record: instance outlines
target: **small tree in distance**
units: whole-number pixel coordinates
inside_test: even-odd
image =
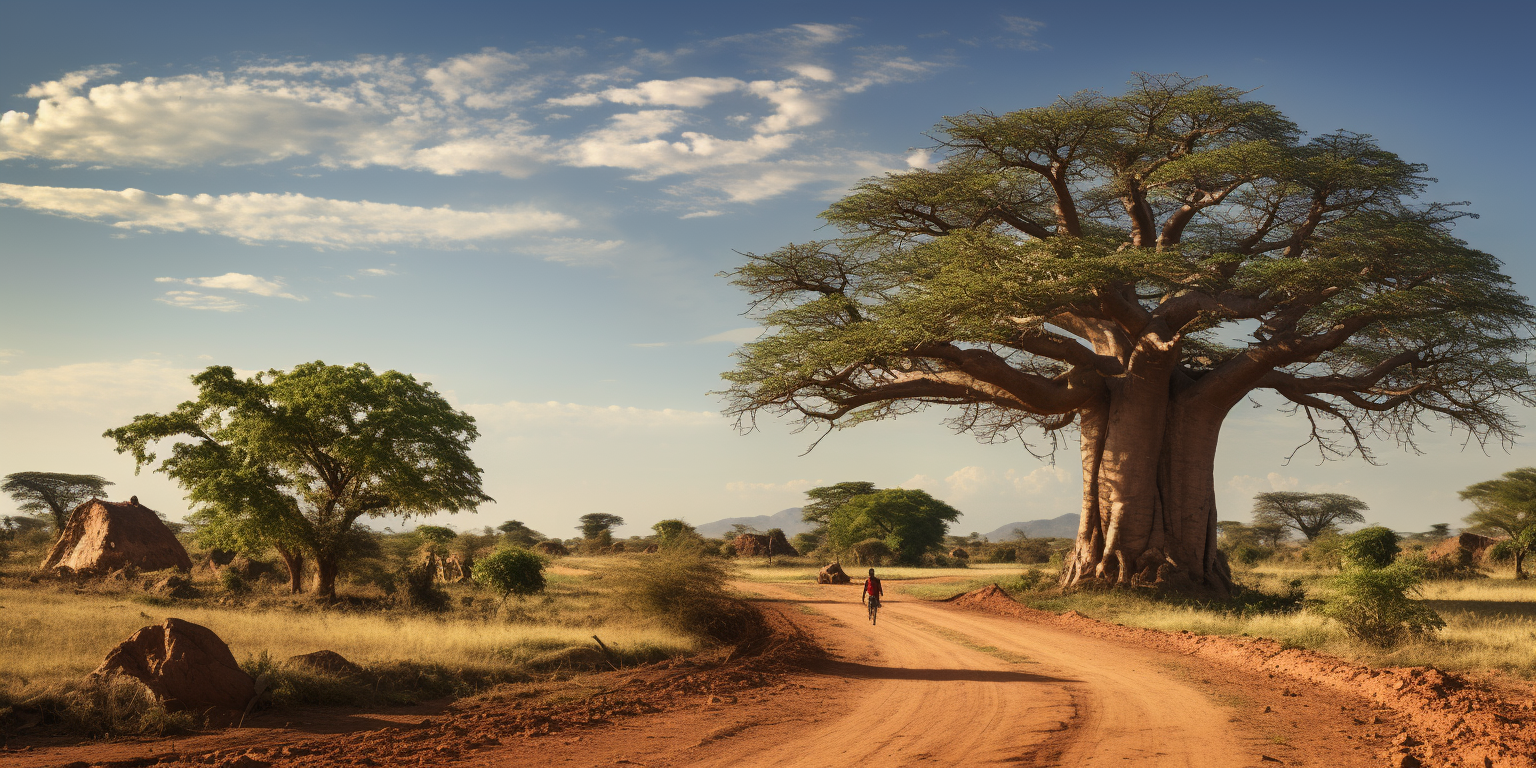
[[[502,593],[501,602],[504,603],[507,597],[514,594],[522,597],[544,591],[546,583],[543,573],[546,564],[545,559],[530,551],[519,548],[509,548],[500,550],[491,555],[476,562],[472,569],[472,578],[477,583]]]
[[[586,544],[589,548],[610,546],[612,542],[611,528],[624,524],[624,519],[619,516],[607,513],[590,513],[580,516],[578,527]]]
[[[941,546],[949,524],[958,519],[959,511],[921,490],[907,490],[896,488],[857,496],[845,503],[829,517],[827,526],[828,540],[835,551],[844,552],[869,539],[879,539],[903,563],[917,563],[924,554]]]
[[[1525,557],[1536,549],[1536,468],[1526,467],[1507,472],[1499,479],[1481,482],[1468,487],[1459,493],[1462,499],[1472,501],[1476,506],[1475,510],[1464,518],[1472,532],[1503,534],[1510,538],[1496,546],[1497,554],[1508,554],[1514,561],[1516,579],[1527,578],[1522,565]]]
[[[17,503],[17,509],[28,513],[49,515],[53,522],[55,535],[61,533],[73,509],[87,500],[106,496],[105,487],[114,484],[97,475],[84,475],[43,472],[20,472],[7,475],[0,489],[11,496]]]
[[[697,540],[698,536],[694,527],[683,520],[677,519],[670,519],[657,522],[652,527],[657,537],[657,543],[659,548],[670,548],[691,541]]]
[[[523,523],[516,520],[509,520],[499,525],[495,529],[505,536],[510,543],[522,547],[530,547],[542,540],[543,536],[538,532],[533,530]]]
[[[1256,495],[1252,513],[1255,526],[1277,526],[1294,530],[1311,542],[1324,532],[1348,524],[1365,522],[1362,512],[1369,508],[1364,502],[1352,496],[1335,493],[1312,493],[1285,491],[1273,491]]]

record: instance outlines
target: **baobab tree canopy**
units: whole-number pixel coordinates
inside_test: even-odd
[[[1062,582],[1151,583],[1225,593],[1231,578],[1216,546],[1213,465],[1221,423],[1231,408],[1254,390],[1268,390],[1305,416],[1311,439],[1328,457],[1370,456],[1364,441],[1378,435],[1409,443],[1426,417],[1447,417],[1479,440],[1513,438],[1502,397],[1532,403],[1532,378],[1524,362],[1535,312],[1501,271],[1500,261],[1451,235],[1459,206],[1415,201],[1430,182],[1424,168],[1379,147],[1370,136],[1342,131],[1307,139],[1279,110],[1238,90],[1182,77],[1141,75],[1119,96],[1090,91],[1007,114],[979,112],[944,119],[934,136],[944,156],[937,166],[866,180],[821,215],[841,236],[752,255],[728,276],[752,296],[752,312],[771,333],[741,349],[726,395],[739,426],[750,429],[762,412],[840,428],[945,404],[954,408],[953,427],[1003,441],[1040,428],[1054,440],[1070,428],[1080,439],[1085,484],[1080,531]]]

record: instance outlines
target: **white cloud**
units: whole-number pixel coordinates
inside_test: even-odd
[[[562,214],[526,208],[479,212],[310,197],[301,194],[157,195],[133,188],[121,191],[0,184],[0,203],[57,215],[112,223],[114,227],[131,230],[196,231],[255,241],[282,241],[334,248],[398,245],[449,247],[577,226],[576,220]]]
[[[902,483],[900,487],[925,490],[939,497],[964,501],[973,501],[986,497],[1026,498],[1030,499],[1042,496],[1053,496],[1067,487],[1073,477],[1059,466],[1045,465],[1027,473],[1012,469],[1000,472],[977,466],[968,466],[955,470],[940,481],[926,474],[918,474]]]
[[[245,310],[248,306],[228,297],[192,291],[170,291],[155,300],[173,306],[187,309],[226,312],[235,312]]]
[[[1037,50],[1046,49],[1050,47],[1036,39],[1036,34],[1047,25],[1042,22],[1025,17],[1004,15],[1002,19],[1004,23],[1004,29],[1011,37],[1004,38],[1001,44],[1005,47],[1011,47],[1026,50]]]
[[[515,56],[488,47],[479,53],[455,57],[438,66],[426,70],[424,77],[431,85],[431,89],[450,103],[461,103],[472,109],[488,109],[508,106],[517,101],[526,100],[537,92],[537,84],[526,81],[514,84],[507,83],[508,75],[528,69],[528,65]]]
[[[916,81],[925,78],[944,65],[938,62],[917,60],[905,55],[901,47],[874,47],[862,49],[857,59],[859,72],[842,89],[848,93],[860,93],[871,87]]]
[[[1228,487],[1250,497],[1259,493],[1275,491],[1294,491],[1300,487],[1300,479],[1275,472],[1270,472],[1264,479],[1246,475],[1234,476],[1228,482]]]
[[[799,64],[786,67],[791,71],[802,77],[819,82],[833,82],[836,78],[832,70],[822,66],[807,64]]]
[[[285,286],[281,279],[270,280],[252,275],[232,272],[223,275],[210,277],[198,277],[182,279],[169,277],[158,277],[155,282],[168,283],[182,283],[198,287],[240,291],[268,297],[276,297],[302,301],[307,299],[282,291]]]
[[[645,110],[640,112],[614,115],[607,125],[583,135],[566,149],[565,158],[570,164],[583,167],[603,166],[636,170],[636,178],[649,179],[671,174],[696,172],[707,169],[755,162],[788,149],[799,137],[792,134],[756,135],[744,140],[721,139],[707,134],[689,131],[682,132],[679,140],[671,141],[660,138],[686,122],[687,114],[678,110]]]
[[[727,77],[710,78],[702,77],[686,77],[675,80],[654,80],[643,82],[629,88],[611,88],[601,94],[602,98],[612,102],[638,106],[658,106],[701,107],[709,105],[715,96],[740,90],[747,85],[743,80]]]
[[[683,220],[701,218],[713,217],[723,215],[725,211],[711,209],[691,212],[678,217]]]
[[[162,360],[138,359],[125,362],[101,362],[70,364],[51,368],[30,369],[10,375],[0,375],[0,405],[17,405],[40,411],[66,411],[112,414],[133,413],[148,410],[170,410],[178,403],[196,397],[196,391],[189,379],[197,370],[176,367]]]
[[[397,272],[389,269],[381,268],[366,268],[359,270],[360,274],[367,276],[380,277],[397,275]]]
[[[594,429],[636,428],[725,426],[728,422],[719,413],[708,411],[691,411],[671,409],[646,409],[613,405],[602,407],[559,402],[531,403],[510,401],[500,404],[476,404],[463,407],[483,425],[505,430]]]
[[[333,295],[342,298],[350,299],[357,298],[376,298],[375,296],[367,294],[354,294],[342,292],[333,292]]]
[[[737,344],[741,344],[757,340],[763,331],[762,327],[755,326],[735,329],[715,334],[698,339],[695,343],[703,343],[726,342]]]

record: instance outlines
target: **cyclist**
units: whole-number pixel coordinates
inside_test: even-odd
[[[872,624],[875,623],[876,612],[880,606],[880,600],[883,594],[883,590],[880,579],[875,576],[875,570],[870,568],[868,574],[861,597],[861,603],[867,602]]]

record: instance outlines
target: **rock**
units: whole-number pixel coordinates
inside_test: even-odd
[[[851,578],[843,570],[839,562],[832,562],[818,571],[817,584],[847,584],[851,583]]]
[[[1421,768],[1422,764],[1420,760],[1414,755],[1410,753],[1398,753],[1389,758],[1389,765],[1393,768]]]
[[[956,559],[966,560],[971,556],[969,554],[964,548],[957,547],[950,551],[949,556]]]
[[[293,656],[288,659],[289,664],[307,668],[312,670],[334,674],[345,675],[357,674],[363,671],[361,667],[346,659],[338,653],[328,650],[322,650],[311,653]]]
[[[205,627],[176,618],[167,618],[163,624],[144,627],[109,652],[101,665],[92,673],[93,677],[121,674],[139,679],[171,710],[219,708],[241,712],[255,695],[254,680],[240,669],[228,647],[215,633]]]
[[[44,570],[71,569],[77,572],[105,574],[130,565],[144,572],[172,568],[190,573],[192,564],[184,548],[154,511],[140,505],[135,497],[130,502],[118,503],[92,499],[78,506],[71,514],[62,534],[40,567]]]
[[[184,599],[198,597],[200,593],[188,578],[173,573],[161,579],[150,587],[149,591],[161,596]]]

